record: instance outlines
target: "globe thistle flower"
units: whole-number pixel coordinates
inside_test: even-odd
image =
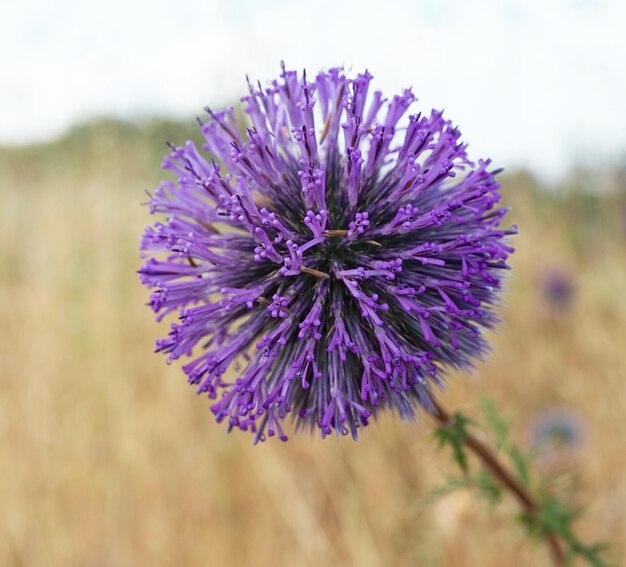
[[[563,313],[568,311],[571,307],[574,299],[575,291],[575,287],[572,275],[565,270],[558,267],[551,267],[544,270],[540,278],[540,287],[545,302],[550,309],[558,313]]]
[[[529,439],[532,450],[539,458],[546,459],[552,457],[565,450],[574,451],[580,449],[584,444],[585,433],[583,421],[578,414],[566,408],[553,408],[545,411],[535,418],[529,429]]]
[[[248,82],[249,92],[242,100],[248,124],[238,123],[233,108],[218,112],[207,108],[207,120],[197,119],[205,141],[199,149],[193,142],[171,147],[162,165],[175,179],[162,182],[149,200],[150,211],[168,216],[147,229],[140,244],[147,259],[140,271],[142,283],[154,289],[149,303],[159,320],[170,313],[179,312],[167,338],[157,341],[156,351],[168,354],[168,362],[191,355],[193,359],[182,367],[190,383],[214,402],[211,408],[218,421],[255,434],[255,442],[275,435],[285,440],[284,419],[291,414],[297,425],[320,429],[322,437],[332,432],[356,435],[379,410],[390,409],[405,419],[414,417],[418,406],[431,409],[432,386],[442,386],[445,368],[467,368],[487,350],[480,330],[497,322],[492,308],[511,249],[503,240],[516,230],[498,227],[507,209],[498,208],[499,186],[489,161],[470,162],[458,129],[436,109],[427,114],[407,114],[416,99],[409,89],[387,101],[379,91],[370,92],[371,75],[367,72],[350,79],[338,68],[319,73],[313,80],[283,67],[281,76],[266,88]]]

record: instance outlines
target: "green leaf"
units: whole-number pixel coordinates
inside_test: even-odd
[[[435,501],[452,493],[470,487],[472,483],[472,479],[468,477],[461,478],[449,478],[441,485],[433,489],[427,496],[424,502],[424,506],[428,506]]]
[[[474,482],[480,493],[484,497],[492,504],[496,504],[500,502],[503,494],[502,489],[490,473],[486,470],[482,468],[473,478]]]
[[[567,546],[566,552],[568,561],[577,556],[593,567],[608,567],[607,563],[602,559],[601,555],[608,546],[604,543],[599,543],[588,545],[582,543],[576,536],[572,529],[572,523],[583,514],[581,510],[571,508],[562,502],[552,497],[544,497],[540,503],[540,507],[536,514],[528,520],[534,525],[534,531],[543,537],[548,533],[560,536]]]
[[[501,417],[493,401],[486,397],[482,397],[480,402],[487,425],[493,432],[495,436],[495,446],[498,451],[508,443],[508,427],[505,421]]]
[[[434,430],[434,435],[440,447],[447,445],[450,446],[454,460],[462,471],[466,474],[469,470],[467,455],[464,448],[464,440],[468,437],[467,426],[473,423],[468,418],[459,413],[456,413],[451,416],[449,421],[445,424],[439,426]]]
[[[529,487],[530,483],[530,476],[527,459],[526,455],[516,447],[512,446],[509,450],[509,455],[515,472],[518,478],[525,487]]]

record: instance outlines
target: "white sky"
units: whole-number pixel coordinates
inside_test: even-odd
[[[423,109],[445,108],[448,116],[461,127],[473,157],[492,156],[500,166],[526,165],[545,176],[556,177],[573,163],[591,164],[619,159],[626,155],[626,2],[622,0],[385,0],[299,2],[295,0],[2,0],[0,4],[0,144],[29,142],[55,136],[75,122],[96,114],[112,114],[128,117],[153,114],[196,115],[206,103],[216,107],[234,100],[245,91],[245,73],[264,81],[277,76],[281,58],[291,67],[315,70],[341,64],[359,71],[367,67],[375,78],[375,87],[388,92],[412,85]]]

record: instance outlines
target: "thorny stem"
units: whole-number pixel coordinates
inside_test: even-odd
[[[463,438],[463,443],[481,460],[503,487],[509,491],[516,499],[527,516],[532,518],[539,510],[539,506],[536,500],[527,490],[498,459],[491,449],[468,432]],[[545,537],[554,565],[558,567],[565,565],[565,555],[560,542],[556,535],[548,532]],[[434,410],[432,414],[435,419],[444,426],[450,425],[452,419],[449,413],[439,405],[437,401],[432,399]]]

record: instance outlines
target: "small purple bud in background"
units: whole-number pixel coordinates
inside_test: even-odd
[[[431,388],[442,387],[445,369],[467,369],[489,349],[481,328],[491,328],[499,321],[494,311],[511,248],[506,241],[517,229],[499,226],[508,209],[500,207],[500,185],[489,160],[470,161],[459,129],[439,111],[408,113],[416,98],[410,89],[388,99],[369,88],[372,76],[366,72],[349,79],[339,67],[310,76],[284,68],[280,78],[265,86],[249,84],[249,93],[241,99],[248,121],[238,124],[233,108],[218,112],[207,108],[208,119],[198,121],[205,141],[199,148],[192,142],[171,148],[162,165],[171,175],[150,197],[150,211],[168,217],[146,229],[140,245],[146,262],[140,270],[141,282],[154,289],[150,305],[159,318],[177,311],[179,315],[167,338],[157,342],[157,351],[166,353],[169,361],[192,356],[183,369],[199,392],[214,400],[211,408],[218,421],[253,434],[256,442],[275,435],[286,440],[283,424],[289,414],[298,426],[354,436],[380,411],[389,410],[404,418],[414,418],[418,407],[432,409]]]
[[[549,309],[556,313],[565,313],[571,309],[575,295],[575,286],[573,276],[571,273],[562,268],[556,267],[551,267],[544,270],[539,277],[539,285],[543,298]]]
[[[578,451],[584,444],[584,427],[581,419],[574,411],[564,408],[554,408],[545,411],[536,417],[529,430],[529,442],[532,452],[540,459],[545,461]]]

